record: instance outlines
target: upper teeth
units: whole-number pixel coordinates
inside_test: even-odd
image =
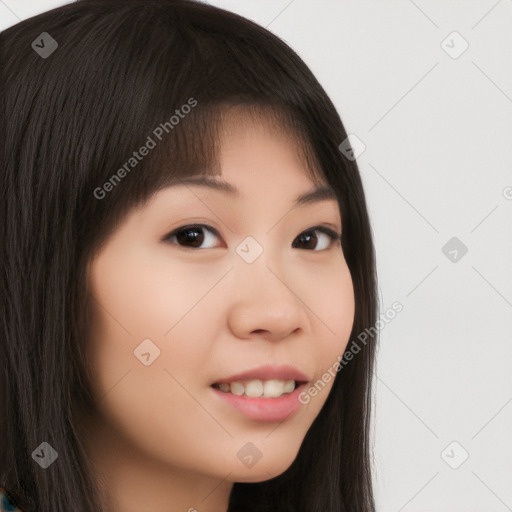
[[[218,384],[219,389],[225,392],[230,392],[236,395],[240,395],[244,394],[250,397],[258,397],[262,396],[270,398],[273,397],[278,397],[286,393],[292,392],[295,388],[295,380],[286,380],[272,379],[263,381],[258,379],[253,379],[244,383],[237,381],[230,383],[231,384],[225,383]]]

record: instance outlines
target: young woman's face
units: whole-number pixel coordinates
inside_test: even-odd
[[[88,269],[89,289],[95,309],[90,338],[90,354],[99,414],[97,420],[114,433],[115,444],[97,444],[98,456],[108,457],[109,450],[115,451],[111,468],[129,453],[134,457],[188,473],[207,475],[233,482],[264,481],[285,471],[292,463],[307,432],[325,402],[334,382],[321,377],[345,350],[353,323],[354,299],[352,280],[339,242],[313,227],[321,225],[339,234],[342,226],[337,200],[329,199],[294,204],[297,198],[315,188],[297,158],[295,144],[262,122],[232,129],[221,141],[222,176],[217,177],[238,190],[238,195],[194,184],[173,185],[156,193],[144,207],[132,211],[91,262]],[[268,393],[285,389],[279,380],[308,380],[302,391],[320,379],[322,389],[305,404],[294,398],[261,398],[237,396],[241,389],[258,394],[262,386]],[[262,377],[243,389],[235,384],[228,397],[211,385],[230,382],[232,376],[252,370]],[[289,365],[304,375],[261,373],[260,366]],[[274,376],[279,381],[267,383]]]

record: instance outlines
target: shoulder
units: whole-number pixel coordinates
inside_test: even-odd
[[[3,487],[0,487],[0,511],[3,512],[22,512],[21,509],[17,508],[9,499],[5,490]]]

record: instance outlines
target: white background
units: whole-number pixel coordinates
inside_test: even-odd
[[[213,0],[209,3],[242,14],[282,37],[306,61],[333,101],[348,132],[356,135],[367,148],[357,157],[371,214],[377,253],[381,312],[386,311],[395,300],[403,303],[403,311],[381,329],[375,395],[375,486],[378,512],[512,512],[512,55],[512,0],[413,1]],[[1,29],[66,2],[57,1],[0,0]],[[456,237],[469,249],[465,255],[456,247],[441,251],[451,237]]]

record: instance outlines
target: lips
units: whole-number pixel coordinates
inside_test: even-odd
[[[218,402],[220,407],[224,404],[236,409],[246,417],[255,421],[264,422],[281,422],[289,419],[297,413],[303,405],[298,398],[310,380],[306,374],[294,366],[286,364],[280,365],[266,365],[253,368],[247,371],[220,378],[211,384],[213,395]],[[276,387],[278,383],[274,381],[296,382],[294,388],[291,392],[280,394]],[[256,383],[260,389],[264,380],[265,386],[272,381],[271,390],[264,390],[274,397],[260,396],[261,389],[254,393],[254,387]],[[247,382],[252,389],[249,393],[257,396],[248,396],[241,392]],[[219,389],[219,386],[223,388],[232,388],[231,384],[235,382],[235,393],[229,392]]]
[[[222,391],[212,386],[211,388],[212,396],[222,414],[229,414],[229,418],[233,418],[232,413],[233,409],[237,410],[240,414],[253,421],[267,423],[290,421],[305,406],[299,397],[306,387],[306,383],[298,387],[291,392],[277,397],[250,397],[243,394],[238,395]]]
[[[230,376],[220,378],[212,382],[211,386],[223,383],[228,384],[232,383],[257,379],[262,381],[274,379],[283,380],[293,380],[299,385],[306,383],[310,380],[306,374],[294,366],[286,364],[281,365],[266,365],[257,367],[241,373],[234,374]]]

